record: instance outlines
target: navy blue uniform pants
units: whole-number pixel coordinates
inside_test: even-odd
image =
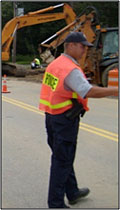
[[[78,188],[74,170],[73,165],[74,160],[75,156],[77,140],[77,137],[79,125],[79,117],[78,117],[73,120],[68,120],[65,116],[65,114],[53,115],[46,113],[46,126],[48,138],[48,143],[52,151],[51,162],[50,176],[49,185],[48,200],[48,204],[49,208],[63,208],[64,206],[64,198],[65,194],[66,196],[70,201],[72,199],[74,195],[78,193]]]

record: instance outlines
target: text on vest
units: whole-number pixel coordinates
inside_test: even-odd
[[[53,91],[55,91],[58,84],[59,78],[58,78],[47,72],[46,72],[44,77],[43,84],[47,85],[52,88]]]

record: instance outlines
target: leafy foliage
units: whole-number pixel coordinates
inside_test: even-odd
[[[81,2],[76,2],[71,5],[73,5],[73,9],[74,9],[77,15],[79,15],[85,8],[89,6],[93,6],[97,9],[99,17],[100,23],[101,26],[104,27],[117,27],[118,25],[118,2],[85,2],[79,3]]]
[[[6,23],[11,19],[13,18],[13,3],[11,2],[2,2],[1,6],[2,20],[2,28],[5,24]]]

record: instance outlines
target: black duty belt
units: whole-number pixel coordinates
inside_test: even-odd
[[[86,111],[83,107],[83,105],[76,100],[78,99],[71,99],[73,104],[72,108],[68,110],[65,112],[65,116],[69,119],[72,120],[77,117],[79,116],[83,117]]]

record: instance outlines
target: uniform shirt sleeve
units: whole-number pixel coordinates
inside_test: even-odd
[[[70,90],[71,90],[77,93],[80,97],[84,98],[88,92],[92,87],[92,85],[85,79],[87,78],[84,78],[83,74],[77,69],[75,69],[65,78],[64,83],[64,88],[69,91]]]

